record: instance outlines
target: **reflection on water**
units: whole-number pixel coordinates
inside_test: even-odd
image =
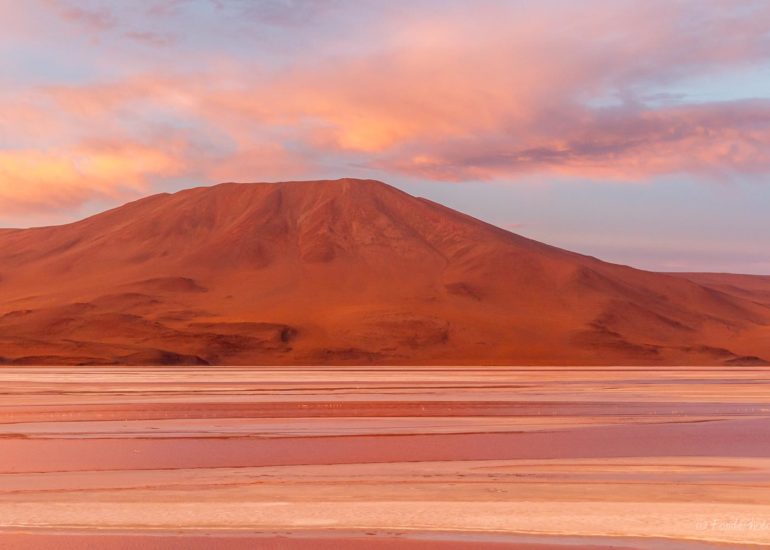
[[[770,543],[770,516],[770,370],[759,368],[331,368],[161,368],[48,367],[0,368],[0,529],[61,529],[71,525],[139,531],[146,529],[358,529],[361,525],[378,533],[415,529],[435,533],[459,530],[472,534],[537,532],[557,536],[649,537],[632,547],[651,547],[654,537],[716,541]]]

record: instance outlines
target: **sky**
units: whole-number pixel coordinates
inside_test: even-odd
[[[770,2],[763,0],[350,0],[0,0],[0,228],[66,223],[149,194],[229,181],[276,181],[346,177],[376,178],[537,240],[641,268],[665,271],[721,271],[770,274]]]

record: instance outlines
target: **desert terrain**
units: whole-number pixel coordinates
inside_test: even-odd
[[[767,279],[759,277],[653,273],[613,264],[536,242],[376,181],[347,179],[280,183],[226,184],[152,196],[66,226],[0,231],[0,364],[21,365],[174,365],[442,365],[766,365],[770,359],[770,308]]]
[[[67,367],[3,367],[0,375],[0,547],[15,549],[92,548],[534,548],[712,549],[770,547],[770,406],[767,402],[770,372],[760,367],[421,367]]]

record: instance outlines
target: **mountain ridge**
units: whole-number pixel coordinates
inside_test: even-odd
[[[0,232],[0,358],[7,363],[321,364],[338,363],[418,364],[456,363],[503,364],[760,364],[770,360],[770,306],[748,294],[731,292],[681,276],[649,272],[609,263],[529,239],[377,181],[348,179],[245,184],[227,183],[150,196],[70,224]]]

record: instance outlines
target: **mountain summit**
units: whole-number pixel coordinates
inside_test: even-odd
[[[720,364],[765,363],[770,357],[770,306],[749,292],[729,292],[703,278],[652,273],[612,264],[533,241],[377,181],[346,180],[241,184],[229,183],[152,196],[69,225],[0,232],[0,363],[180,364]]]

